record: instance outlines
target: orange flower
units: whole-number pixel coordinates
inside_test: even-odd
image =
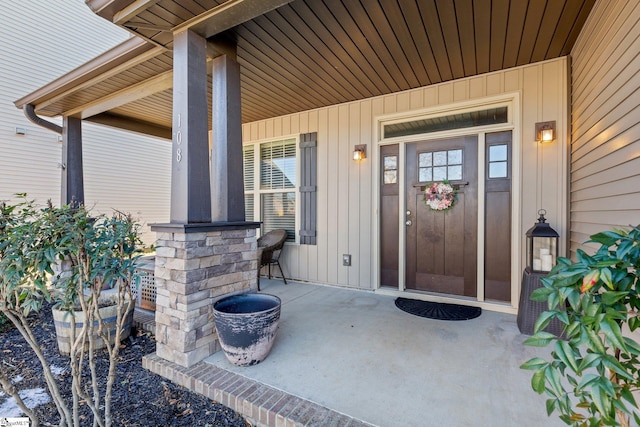
[[[588,273],[588,274],[584,276],[583,281],[581,288],[581,293],[584,293],[588,291],[598,282],[600,275],[600,271],[598,270],[593,270]]]

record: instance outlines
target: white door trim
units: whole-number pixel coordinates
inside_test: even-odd
[[[497,96],[412,111],[375,116],[373,122],[374,151],[372,149],[373,175],[377,184],[373,186],[374,218],[372,222],[373,248],[372,276],[376,292],[400,296],[405,293],[406,232],[405,221],[406,204],[405,179],[406,144],[414,142],[450,138],[473,134],[478,136],[478,238],[477,298],[473,299],[459,298],[418,293],[412,293],[412,297],[439,302],[459,302],[464,299],[465,304],[481,306],[490,310],[513,313],[517,312],[521,266],[520,250],[522,238],[520,234],[520,189],[522,164],[520,131],[521,113],[520,92],[514,92]],[[512,130],[512,178],[511,233],[511,304],[484,302],[484,234],[485,212],[484,191],[485,158],[485,133]],[[398,171],[399,191],[399,254],[398,289],[380,288],[380,259],[380,183],[381,175],[379,146],[399,144],[399,167]],[[463,112],[492,106],[508,106],[508,118],[507,123],[386,139],[382,138],[382,128],[386,124]]]

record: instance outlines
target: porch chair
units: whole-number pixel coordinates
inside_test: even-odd
[[[261,249],[260,262],[258,269],[258,275],[257,279],[258,291],[260,291],[260,271],[263,266],[268,265],[268,276],[271,280],[271,265],[276,263],[286,286],[287,282],[279,262],[279,258],[287,236],[287,231],[283,229],[277,229],[266,233],[257,240],[258,248]]]

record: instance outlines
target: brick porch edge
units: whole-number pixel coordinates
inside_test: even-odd
[[[144,368],[190,390],[222,404],[234,410],[246,418],[255,427],[301,427],[306,426],[329,427],[371,427],[372,425],[287,393],[202,361],[189,368],[184,367],[160,358],[154,353],[143,357],[142,364]]]

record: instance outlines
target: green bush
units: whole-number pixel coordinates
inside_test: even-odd
[[[128,216],[121,214],[92,216],[83,206],[69,206],[55,207],[50,203],[45,207],[38,207],[24,195],[19,195],[22,200],[15,204],[0,203],[0,310],[20,332],[40,360],[43,370],[43,375],[60,416],[60,426],[80,426],[79,405],[86,405],[93,413],[93,425],[110,427],[112,422],[111,400],[122,333],[134,303],[131,286],[135,278],[139,226]],[[72,378],[71,405],[61,391],[27,319],[31,312],[40,310],[45,301],[54,303],[56,307],[70,312],[70,365]],[[101,292],[107,288],[114,288],[117,313],[113,335],[100,315],[99,306]],[[34,426],[39,425],[35,414],[25,406],[18,392],[0,369],[0,384],[5,392],[15,398]],[[104,343],[106,356],[109,362],[108,378],[98,378],[95,366],[98,355],[96,340],[89,337],[96,337]],[[77,327],[72,310],[79,305],[86,321]],[[53,271],[62,266],[62,271]]]
[[[630,230],[607,231],[591,236],[590,242],[599,244],[598,250],[592,256],[578,249],[575,262],[561,257],[557,265],[542,282],[543,286],[532,293],[531,300],[549,303],[549,310],[542,313],[535,324],[534,333],[524,344],[539,346],[554,345],[550,361],[535,357],[522,365],[523,369],[533,370],[532,387],[536,392],[550,396],[546,404],[548,414],[558,411],[565,424],[577,426],[628,426],[632,415],[638,424],[637,404],[632,393],[640,388],[640,344],[622,332],[626,329],[632,332],[640,327],[640,298],[638,286],[640,262],[640,229],[636,226]],[[561,338],[543,330],[552,319],[559,319],[564,326]]]

